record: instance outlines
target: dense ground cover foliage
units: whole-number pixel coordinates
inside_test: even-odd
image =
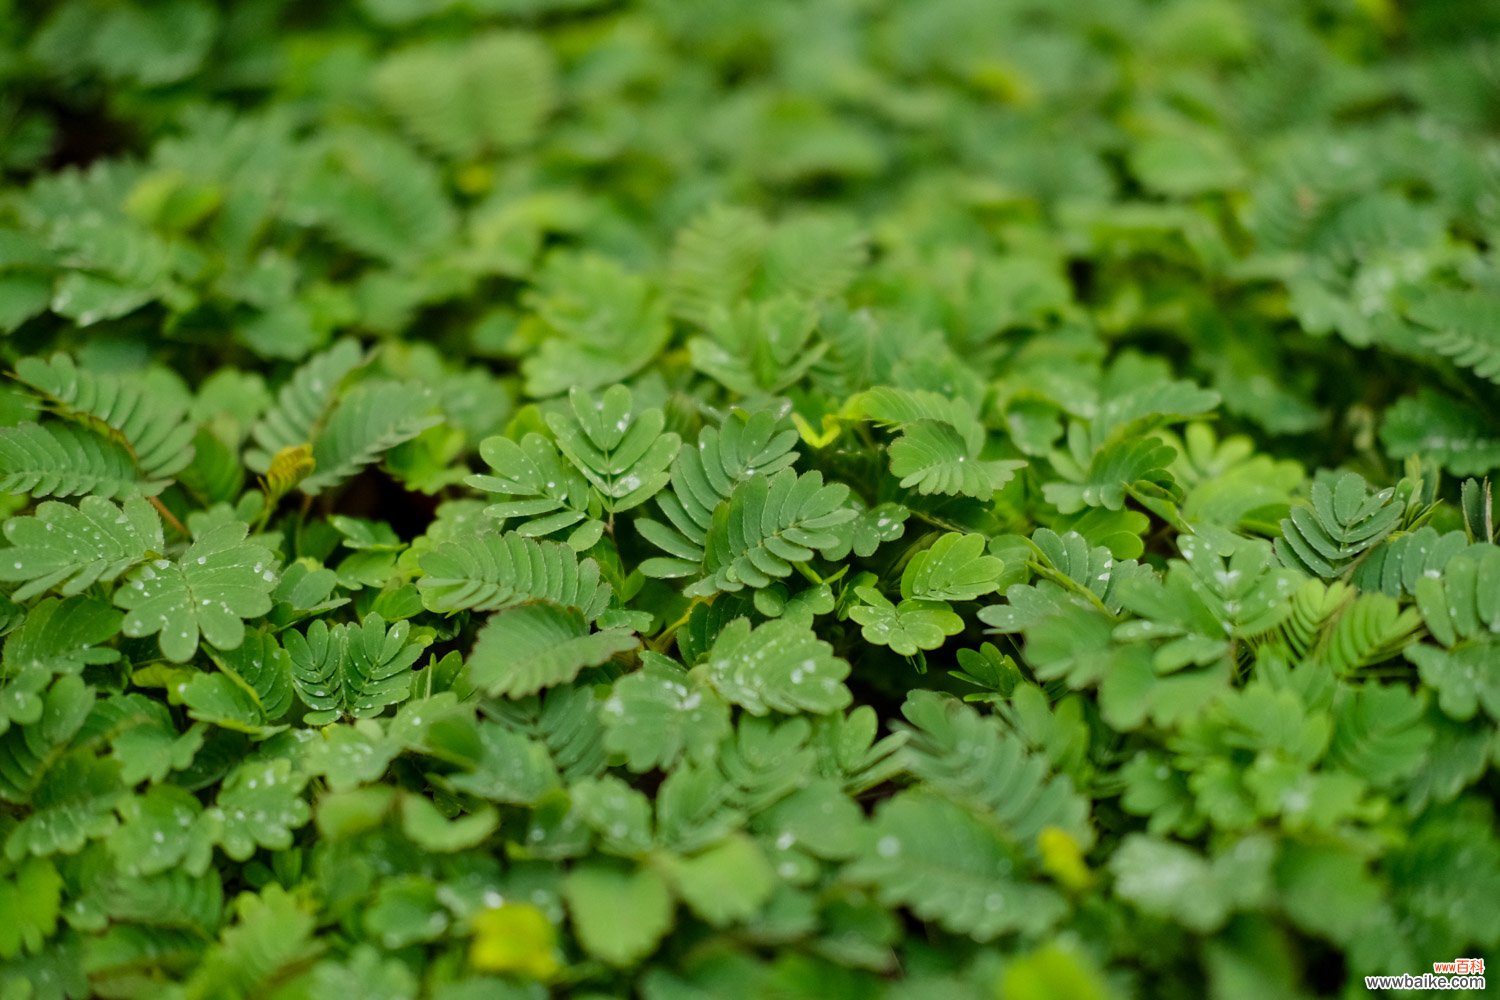
[[[1499,465],[1500,6],[1352,0],[823,0],[819,2],[486,0],[0,2],[0,347],[12,376],[0,393],[0,998],[482,998],[1286,998],[1363,994],[1363,974],[1414,972],[1500,944],[1500,842],[1494,831],[1500,709],[1500,557],[1486,474]]]

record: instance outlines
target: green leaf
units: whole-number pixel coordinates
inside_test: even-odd
[[[1295,571],[1274,566],[1272,545],[1258,540],[1242,539],[1205,527],[1201,534],[1181,536],[1177,542],[1184,558],[1169,561],[1164,579],[1149,573],[1136,574],[1116,588],[1121,606],[1140,618],[1117,627],[1113,634],[1118,640],[1162,642],[1154,651],[1154,664],[1159,673],[1170,673],[1190,664],[1208,666],[1233,654],[1233,640],[1261,636],[1278,626],[1292,610],[1288,601],[1301,579]]]
[[[43,857],[55,854],[76,854],[92,840],[107,837],[117,826],[113,808],[127,794],[120,781],[117,763],[76,752],[64,757],[47,771],[46,778],[31,798],[31,813],[13,828],[5,844],[5,857],[16,862],[28,855]]]
[[[1294,508],[1290,518],[1282,521],[1282,538],[1276,540],[1277,555],[1288,565],[1324,579],[1339,577],[1356,557],[1374,546],[1396,529],[1402,514],[1402,505],[1395,501],[1393,488],[1370,494],[1365,480],[1356,473],[1347,473],[1334,480],[1321,480],[1313,484],[1310,493],[1310,506]]]
[[[1233,189],[1243,181],[1243,169],[1229,144],[1220,135],[1204,130],[1148,137],[1134,148],[1130,161],[1131,169],[1145,186],[1159,193],[1182,196]]]
[[[202,874],[208,867],[212,854],[214,836],[210,822],[203,821],[203,809],[197,798],[184,789],[171,785],[153,785],[144,794],[123,800],[119,808],[122,824],[109,838],[108,846],[121,873],[133,876],[146,876],[179,868],[193,874]]]
[[[1330,761],[1376,786],[1388,786],[1409,775],[1421,765],[1433,736],[1432,730],[1422,721],[1427,701],[1424,694],[1414,694],[1403,687],[1371,685],[1344,693],[1335,706],[1335,729],[1329,752]]]
[[[293,690],[290,659],[286,651],[267,633],[258,630],[248,633],[244,642],[232,651],[210,651],[211,656],[220,669],[217,674],[195,674],[181,690],[180,696],[195,718],[226,728],[236,729],[257,735],[269,735],[291,707]]]
[[[773,711],[791,714],[803,711],[822,713],[837,711],[850,703],[851,695],[842,682],[849,672],[849,664],[832,654],[832,647],[814,634],[805,624],[782,619],[773,620],[752,628],[748,618],[733,621],[720,634],[711,651],[704,671],[723,698],[757,716]]]
[[[572,804],[584,824],[598,835],[601,848],[610,853],[628,857],[640,857],[652,847],[652,812],[650,799],[618,778],[607,775],[577,782],[568,789]]]
[[[930,691],[911,691],[902,710],[910,725],[901,727],[911,738],[900,754],[906,767],[931,788],[988,814],[1019,848],[1031,855],[1037,851],[1038,839],[1046,828],[1058,828],[1085,848],[1093,844],[1094,832],[1089,820],[1089,805],[1065,775],[1053,774],[1045,757],[1030,750],[1015,734],[1006,732],[995,717],[982,716],[956,699]]]
[[[311,817],[311,810],[301,794],[307,778],[294,772],[288,759],[247,761],[232,771],[225,779],[212,808],[206,812],[207,819],[217,827],[216,840],[232,860],[245,861],[259,848],[283,851],[292,845],[292,832],[306,824]]]
[[[424,606],[430,611],[447,612],[469,609],[484,611],[498,610],[540,600],[580,611],[586,621],[594,621],[608,604],[611,591],[609,584],[601,581],[598,564],[592,559],[581,559],[564,545],[508,533],[440,545],[418,559],[425,575],[418,582]]]
[[[1379,882],[1367,871],[1365,861],[1349,849],[1341,846],[1290,844],[1277,864],[1276,879],[1283,907],[1294,924],[1311,933],[1343,943],[1368,930],[1379,920],[1383,909],[1383,893]]]
[[[850,490],[843,484],[824,485],[822,475],[816,472],[799,475],[788,468],[772,476],[753,476],[736,489],[726,503],[717,508],[704,543],[703,578],[683,591],[689,596],[710,596],[715,593],[769,585],[773,579],[791,575],[793,565],[813,560],[817,550],[837,548],[840,538],[830,530],[854,518],[856,512],[843,504]]]
[[[356,125],[320,130],[313,146],[300,148],[307,161],[290,193],[288,209],[301,223],[319,226],[337,243],[360,254],[393,264],[414,264],[428,254],[436,254],[454,236],[458,221],[452,204],[445,196],[438,167],[390,132]],[[400,296],[410,293],[398,285],[366,281],[362,289],[370,296],[379,296],[382,291]]]
[[[1463,514],[1464,528],[1470,538],[1482,542],[1493,541],[1497,536],[1494,522],[1493,501],[1489,480],[1481,483],[1471,477],[1462,484],[1460,494],[1460,504]]]
[[[1027,463],[1013,460],[983,461],[968,450],[959,432],[949,424],[936,421],[922,420],[906,425],[904,431],[890,446],[890,470],[904,488],[914,488],[924,495],[941,494],[968,496],[985,499],[1006,484]]]
[[[448,853],[460,851],[477,846],[487,840],[499,825],[499,814],[493,807],[485,806],[467,815],[451,819],[443,815],[427,798],[420,796],[406,796],[401,799],[402,830],[408,838],[425,850]]]
[[[1253,908],[1265,904],[1271,892],[1271,869],[1276,857],[1275,845],[1265,837],[1247,837],[1209,860],[1187,847],[1141,834],[1130,834],[1111,858],[1116,893],[1149,914],[1176,921],[1200,934],[1220,931],[1230,914],[1241,908]]]
[[[1169,469],[1176,456],[1175,449],[1155,438],[1145,437],[1111,442],[1091,456],[1082,477],[1074,477],[1077,483],[1055,482],[1043,486],[1044,496],[1063,513],[1073,513],[1088,507],[1101,507],[1111,510],[1121,510],[1131,490],[1143,489],[1171,497],[1175,495],[1175,483]]]
[[[1500,466],[1500,428],[1486,412],[1453,399],[1430,388],[1424,386],[1415,395],[1404,397],[1385,411],[1380,429],[1380,440],[1394,458],[1421,457],[1435,461],[1451,474],[1481,476]]]
[[[411,695],[410,678],[411,668],[431,640],[425,633],[414,635],[409,621],[399,621],[388,626],[380,614],[372,612],[359,624],[342,624],[331,627],[322,618],[313,622],[304,634],[293,631],[286,632],[285,649],[289,657],[291,682],[302,702],[311,710],[304,720],[318,726],[343,717],[363,718],[380,714],[390,705],[406,700]]]
[[[986,942],[1009,932],[1044,933],[1064,915],[1066,903],[1049,889],[1021,881],[1018,859],[995,831],[965,809],[929,792],[913,790],[901,792],[878,806],[863,852],[846,869],[846,877],[871,886],[885,905],[907,907],[920,919],[931,921],[952,932]]]
[[[177,474],[178,482],[205,507],[237,501],[243,491],[245,480],[245,471],[235,450],[211,430],[206,428],[199,431],[193,438],[194,460]]]
[[[341,340],[326,351],[311,358],[296,370],[279,391],[275,403],[252,427],[251,434],[257,446],[246,454],[247,464],[257,472],[266,472],[276,454],[286,449],[311,443],[337,402],[340,385],[344,379],[364,362],[364,355],[357,343],[351,340]]]
[[[631,869],[599,861],[589,861],[568,872],[563,888],[575,931],[583,948],[591,955],[617,967],[631,967],[653,952],[673,923],[673,904],[667,886],[660,875],[648,868]],[[630,920],[620,920],[622,914],[630,914]]]
[[[679,451],[680,439],[675,433],[664,432],[665,418],[660,409],[634,410],[632,394],[626,387],[617,385],[606,390],[598,400],[575,388],[569,395],[571,414],[548,413],[548,424],[562,453],[593,487],[607,512],[618,513],[638,506],[661,490],[670,479],[667,470]]]
[[[0,273],[0,333],[10,333],[27,321],[47,311],[52,298],[52,281],[43,275]]]
[[[432,413],[436,402],[424,387],[392,382],[366,382],[347,392],[319,430],[313,442],[314,473],[300,483],[299,488],[308,495],[316,495],[354,476],[360,469],[379,460],[384,453],[442,421]]]
[[[748,920],[768,901],[776,885],[771,865],[754,841],[743,835],[733,835],[719,844],[691,856],[666,856],[663,860],[663,871],[674,891],[696,914],[712,925],[719,927]]]
[[[111,742],[111,755],[121,764],[121,779],[130,786],[145,780],[160,782],[171,772],[188,770],[205,743],[207,734],[204,726],[192,725],[184,732],[179,733],[165,707],[157,703],[146,702],[143,696],[136,695],[131,700],[139,713],[122,721]]]
[[[775,227],[765,248],[761,286],[764,294],[773,295],[792,293],[799,297],[815,300],[839,297],[855,279],[868,257],[867,234],[855,218],[841,214],[818,213],[794,216],[783,220]]]
[[[43,941],[55,933],[60,913],[63,881],[52,862],[39,858],[31,858],[24,861],[14,870],[0,876],[0,958],[13,959],[24,952],[33,953],[41,949]]]
[[[779,420],[770,411],[760,410],[750,414],[732,413],[718,429],[708,425],[700,431],[696,446],[681,449],[673,463],[670,492],[659,494],[656,500],[671,527],[644,518],[635,522],[643,537],[673,558],[646,559],[641,568],[649,576],[672,578],[695,575],[704,561],[707,541],[717,507],[752,476],[773,476],[794,463],[797,432],[791,429],[778,430]]]
[[[429,743],[433,750],[465,761],[470,770],[448,778],[454,788],[498,802],[531,805],[558,787],[560,782],[557,768],[544,746],[522,734],[498,725],[488,724],[479,726],[476,740],[466,735],[461,744],[450,749],[443,744],[442,737],[458,734],[450,729]]]
[[[857,587],[854,591],[864,603],[849,608],[849,617],[860,624],[863,638],[868,642],[889,647],[899,655],[914,656],[920,650],[931,650],[941,647],[948,636],[955,635],[964,629],[963,621],[946,602],[910,599],[895,605],[872,587]]]
[[[529,301],[550,335],[520,362],[527,394],[537,398],[550,397],[571,389],[590,391],[625,380],[641,369],[660,352],[673,332],[664,305],[651,282],[607,257],[593,253],[553,252],[546,259]]]
[[[135,638],[157,634],[163,655],[175,662],[187,662],[197,650],[200,636],[220,650],[235,649],[245,638],[244,620],[269,613],[273,604],[269,596],[277,581],[277,560],[270,551],[246,540],[247,526],[235,520],[215,525],[195,541],[174,563],[161,558],[132,572],[114,596],[114,603],[127,611],[123,626],[124,634]]]
[[[674,313],[700,326],[706,326],[718,311],[740,300],[753,278],[770,231],[764,219],[748,209],[719,204],[707,208],[677,233],[668,270],[668,285]]]
[[[1436,575],[1426,574],[1417,581],[1414,592],[1423,619],[1434,638],[1449,648],[1465,639],[1482,640],[1500,633],[1500,549],[1485,545],[1453,557],[1443,572]]]
[[[987,500],[1027,464],[1020,460],[984,460],[980,458],[986,435],[983,427],[963,400],[946,398],[936,393],[879,387],[858,395],[845,408],[849,412],[902,431],[889,447],[890,468],[903,488],[915,488],[923,495],[941,494],[967,496]]]
[[[578,612],[546,604],[533,604],[507,609],[491,617],[479,634],[468,661],[469,679],[476,687],[493,696],[520,698],[571,680],[583,669],[605,663],[615,656],[638,647],[639,641],[628,629],[612,628],[593,633]]]
[[[383,60],[373,77],[373,89],[383,104],[424,144],[445,155],[465,159],[527,145],[535,138],[556,102],[556,71],[552,52],[535,36],[520,32],[488,32],[459,43],[431,42],[409,46]]]
[[[78,676],[64,676],[36,695],[27,712],[16,720],[22,725],[8,730],[0,739],[0,798],[13,802],[28,803],[49,775],[49,768],[59,761],[71,740],[85,721],[95,704],[94,692]],[[52,786],[57,791],[66,791],[62,786]]]
[[[864,815],[860,807],[833,779],[817,780],[794,792],[757,817],[757,829],[780,850],[798,850],[832,860],[846,860],[859,853],[864,839]]]
[[[132,566],[165,550],[159,517],[147,501],[128,497],[120,507],[98,496],[84,496],[77,507],[53,501],[40,504],[34,517],[15,517],[5,521],[4,532],[12,547],[0,551],[0,580],[26,583],[13,592],[12,600],[23,601],[55,587],[63,596],[77,594],[98,582],[111,582]]]
[[[335,794],[380,779],[400,751],[402,745],[395,740],[386,738],[377,721],[365,719],[350,725],[332,725],[323,727],[320,739],[309,741],[302,765],[309,774],[325,776]]]
[[[602,532],[603,525],[594,520],[597,530],[591,532],[589,523],[592,495],[588,482],[578,471],[565,465],[555,446],[540,434],[532,433],[525,436],[519,444],[507,437],[490,437],[481,442],[480,455],[493,472],[468,476],[465,481],[475,488],[507,498],[487,507],[485,513],[497,519],[521,519],[514,529],[521,535],[535,537],[551,535],[575,527],[574,537],[583,534],[583,541]]]
[[[355,947],[346,962],[321,961],[313,970],[309,993],[314,996],[340,996],[382,998],[389,1000],[416,1000],[418,993],[417,977],[400,959],[393,957],[382,957],[381,952],[369,944],[362,944]]]
[[[438,898],[436,885],[429,879],[419,875],[407,875],[384,880],[370,905],[363,915],[363,926],[386,950],[400,949],[417,943],[435,941],[447,931],[450,919]]]
[[[1404,656],[1417,665],[1423,684],[1435,691],[1442,711],[1452,718],[1463,721],[1471,720],[1481,704],[1492,718],[1500,719],[1500,672],[1493,668],[1500,654],[1494,644],[1460,646],[1452,650],[1445,650],[1424,644],[1414,644],[1404,649]]]
[[[1344,606],[1331,628],[1327,628],[1315,652],[1316,659],[1329,665],[1334,672],[1342,674],[1394,658],[1415,637],[1422,626],[1421,614],[1414,608],[1401,609],[1395,600],[1383,594],[1361,594]]]
[[[644,652],[640,669],[617,680],[602,707],[605,745],[611,753],[622,754],[631,771],[644,772],[656,768],[669,769],[683,758],[705,761],[730,730],[728,706],[700,674],[691,674],[660,654]]]
[[[899,504],[891,503],[881,503],[858,514],[855,519],[839,527],[842,545],[832,550],[824,550],[824,555],[831,560],[845,559],[851,552],[860,557],[868,557],[874,554],[880,545],[901,538],[905,532],[905,523],[910,514],[909,509]]]
[[[273,882],[258,894],[245,892],[234,902],[238,919],[224,929],[217,943],[211,946],[186,983],[184,991],[187,1000],[206,1000],[227,995],[241,997],[255,996],[278,981],[285,972],[314,958],[323,950],[324,945],[313,940],[316,921],[312,905]]]
[[[983,535],[948,533],[939,537],[930,547],[915,554],[901,575],[901,594],[903,598],[927,601],[963,601],[975,599],[996,589],[1005,565],[1000,559],[985,554],[986,541]]]
[[[119,651],[101,645],[118,634],[123,620],[121,613],[101,601],[84,597],[63,599],[47,598],[33,606],[22,625],[5,640],[3,661],[6,674],[35,671],[47,676],[58,673],[79,673],[88,666],[113,662],[119,659]]]
[[[781,392],[801,379],[820,359],[828,348],[812,339],[817,321],[816,311],[806,300],[794,295],[779,295],[767,301],[742,301],[712,314],[707,323],[708,336],[693,337],[687,344],[691,365],[733,392],[752,398]]]
[[[1428,525],[1413,531],[1390,536],[1361,560],[1349,579],[1362,590],[1379,591],[1389,596],[1399,598],[1415,594],[1420,579],[1442,574],[1453,559],[1469,550],[1470,542],[1463,531],[1452,531],[1441,534]]]
[[[165,488],[165,481],[141,481],[129,452],[121,445],[83,428],[54,422],[46,424],[25,423],[12,427],[0,427],[0,490],[12,493],[29,493],[35,497],[91,494],[105,499],[155,495]]]
[[[1408,315],[1431,331],[1421,337],[1422,345],[1449,358],[1456,364],[1469,369],[1482,378],[1500,385],[1500,300],[1492,294],[1475,291],[1458,292],[1446,289],[1430,289],[1407,309]]]
[[[16,377],[72,416],[100,423],[114,432],[127,445],[132,461],[139,467],[143,478],[157,480],[172,476],[192,461],[192,441],[197,429],[186,422],[184,401],[147,392],[137,381],[80,369],[68,355],[56,354],[49,361],[26,357],[16,362]]]

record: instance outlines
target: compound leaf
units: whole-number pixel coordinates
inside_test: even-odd
[[[339,389],[344,379],[364,362],[364,353],[354,340],[341,340],[325,351],[308,359],[296,370],[279,391],[275,403],[251,427],[251,435],[257,447],[246,453],[246,463],[257,472],[267,473],[274,457],[284,450],[311,443],[337,402]]]
[[[907,790],[879,805],[864,849],[846,870],[846,877],[871,886],[882,901],[890,906],[905,906],[921,919],[933,921],[950,931],[984,942],[1012,932],[1043,933],[1062,917],[1067,907],[1061,896],[1047,888],[1021,881],[1024,871],[1018,857],[997,832],[965,808],[926,790]]]
[[[302,633],[287,631],[284,641],[290,664],[291,680],[298,696],[311,711],[305,718],[309,724],[322,725],[341,717],[362,718],[381,714],[387,706],[403,701],[411,695],[410,671],[430,641],[430,634],[419,630],[414,636],[410,621],[399,621],[388,625],[380,614],[372,612],[360,623],[329,626],[325,620],[316,620]]]
[[[430,611],[449,612],[464,610],[492,611],[540,600],[579,611],[591,623],[605,610],[612,592],[609,584],[601,581],[599,566],[593,559],[581,559],[565,545],[506,533],[439,545],[418,560],[425,575],[417,582],[424,606]]]
[[[850,703],[851,695],[842,682],[849,672],[848,663],[832,654],[832,647],[814,634],[805,624],[778,618],[752,628],[748,619],[742,618],[730,623],[720,634],[711,651],[705,670],[715,687],[726,700],[757,716],[773,711],[791,714],[803,711],[822,713],[837,711]]]
[[[491,617],[478,636],[468,660],[469,680],[478,688],[493,696],[520,698],[572,680],[580,670],[605,663],[618,654],[637,648],[639,641],[628,628],[609,628],[593,633],[578,611],[541,603],[509,608]]]
[[[835,548],[841,543],[838,534],[830,530],[855,518],[856,512],[843,504],[850,490],[843,484],[824,485],[820,472],[799,475],[788,468],[772,476],[753,476],[736,489],[727,502],[716,509],[704,546],[703,579],[685,589],[688,596],[708,596],[721,591],[737,591],[748,587],[766,587],[775,579],[791,575],[793,564],[812,560],[818,550]]]
[[[187,662],[198,648],[199,636],[221,650],[234,649],[245,639],[244,620],[266,614],[273,607],[270,595],[277,581],[277,560],[270,551],[246,540],[248,529],[242,522],[230,521],[210,528],[175,561],[161,559],[133,570],[113,596],[115,604],[127,611],[122,630],[131,638],[158,634],[162,654],[174,662]]]
[[[947,602],[916,599],[902,600],[898,606],[872,587],[859,587],[854,590],[863,603],[852,606],[849,610],[850,618],[861,625],[862,636],[868,642],[889,647],[902,656],[915,656],[919,650],[932,650],[941,647],[949,636],[958,634],[964,627],[963,619],[955,613]]]
[[[236,768],[226,777],[212,808],[206,813],[217,828],[217,839],[229,857],[241,861],[247,860],[258,848],[284,850],[292,844],[292,832],[310,821],[311,809],[301,794],[307,777],[295,773],[288,759],[248,760]]]
[[[983,535],[948,533],[941,536],[928,548],[914,555],[903,572],[901,580],[902,598],[929,601],[962,601],[973,600],[996,589],[1005,567],[1002,560],[985,554],[986,540]]]
[[[779,421],[770,411],[762,410],[750,414],[732,413],[719,428],[704,427],[699,434],[696,446],[680,449],[672,465],[670,492],[657,495],[657,502],[671,526],[647,519],[637,520],[637,528],[646,539],[672,557],[645,560],[640,569],[649,576],[673,578],[697,574],[704,560],[706,545],[716,509],[744,482],[755,476],[774,476],[794,463],[797,432],[791,429],[778,430]]]
[[[137,495],[151,496],[161,492],[167,484],[163,481],[142,481],[129,452],[124,446],[84,428],[52,421],[48,424],[26,423],[0,429],[0,490],[39,497],[90,494],[103,498],[122,498]]]
[[[569,396],[571,413],[549,413],[547,421],[563,454],[594,488],[607,512],[616,513],[636,507],[660,491],[670,479],[667,470],[679,451],[680,439],[675,433],[664,432],[665,418],[660,409],[634,410],[632,392],[623,385],[610,386],[597,400],[576,388]]]
[[[532,34],[502,31],[482,34],[460,43],[423,43],[406,48],[383,60],[373,78],[374,91],[407,130],[425,145],[454,158],[473,158],[483,153],[510,150],[531,142],[556,103],[556,71],[552,52]]]
[[[441,418],[433,414],[434,402],[429,391],[421,387],[395,382],[370,382],[358,385],[343,396],[312,442],[312,453],[315,471],[298,485],[305,494],[315,495],[350,478],[362,468],[379,460],[384,453],[440,422]]]
[[[637,772],[670,768],[683,758],[704,760],[730,731],[728,705],[699,673],[689,673],[669,659],[656,653],[644,652],[640,669],[617,680],[602,707],[605,745],[611,753],[623,754],[628,768]]]
[[[35,516],[10,518],[4,525],[4,534],[12,547],[0,551],[0,580],[25,583],[11,594],[13,600],[24,601],[55,587],[63,595],[77,594],[98,582],[110,583],[125,571],[148,558],[159,557],[165,548],[160,519],[148,502],[136,497],[126,498],[120,506],[98,496],[84,496],[76,507],[52,500],[38,505]]]
[[[129,447],[129,454],[145,479],[163,479],[177,473],[192,460],[195,427],[184,420],[186,407],[181,401],[149,392],[145,387],[117,376],[84,371],[67,355],[57,354],[48,361],[37,358],[23,358],[16,362],[16,377],[68,414],[97,422],[113,431]]]

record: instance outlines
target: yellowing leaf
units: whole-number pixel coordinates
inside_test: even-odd
[[[561,969],[556,930],[543,912],[535,906],[524,903],[507,903],[500,906],[482,910],[471,919],[473,935],[469,951],[470,965],[481,971],[508,973],[543,981],[553,979]]]

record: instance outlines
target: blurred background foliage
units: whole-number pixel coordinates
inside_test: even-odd
[[[1500,353],[1483,320],[1500,308],[1491,233],[1500,215],[1500,5],[1484,2],[1127,0],[760,3],[566,0],[366,0],[356,3],[76,0],[0,7],[0,328],[16,333],[9,349],[50,340],[138,363],[163,335],[180,356],[235,345],[226,359],[298,360],[344,331],[417,339],[487,356],[526,357],[538,341],[561,340],[527,363],[526,379],[545,396],[573,383],[548,368],[564,362],[604,366],[581,381],[603,385],[617,344],[582,314],[621,309],[629,273],[660,271],[680,230],[716,204],[732,204],[764,218],[719,219],[715,253],[748,255],[766,222],[792,224],[772,265],[787,273],[828,267],[861,228],[873,253],[848,295],[851,306],[879,309],[909,342],[941,329],[936,355],[1005,357],[1020,386],[1061,353],[1086,362],[1138,345],[1222,392],[1229,414],[1296,455],[1359,462],[1376,478],[1389,478],[1388,460],[1425,450],[1459,474],[1482,471],[1500,452],[1490,390]],[[565,303],[579,266],[617,275],[606,291]],[[1420,371],[1435,388],[1411,392]]]

